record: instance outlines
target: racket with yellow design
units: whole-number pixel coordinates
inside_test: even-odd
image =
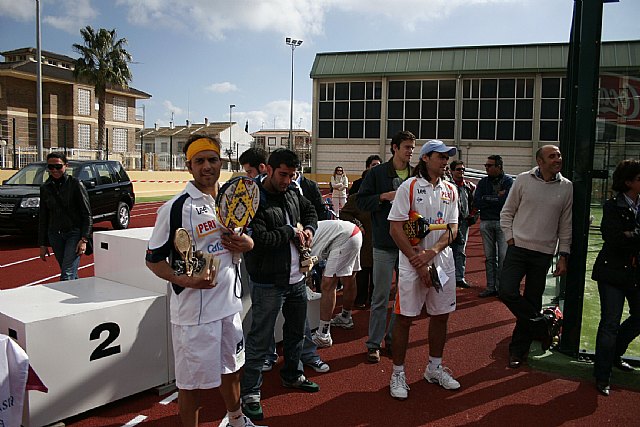
[[[432,224],[430,223],[416,211],[411,210],[409,213],[409,219],[403,223],[403,230],[408,238],[412,246],[418,245],[422,239],[428,235],[431,231],[438,230],[447,230],[448,226],[447,224]]]
[[[258,184],[254,179],[244,176],[240,176],[227,181],[220,189],[216,198],[217,212],[220,222],[228,229],[232,232],[239,234],[243,234],[257,212],[260,201],[260,192]],[[239,254],[233,253],[233,260],[234,264],[238,264],[241,258]]]

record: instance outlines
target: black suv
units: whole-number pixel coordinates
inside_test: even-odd
[[[70,160],[66,171],[83,183],[87,190],[94,222],[110,220],[115,229],[125,229],[129,226],[130,218],[130,212],[136,202],[132,184],[123,166],[117,161],[104,161],[96,160],[88,161]],[[40,198],[40,186],[48,179],[47,162],[35,162],[24,167],[0,186],[0,234],[27,234],[36,235],[38,231],[38,221]]]

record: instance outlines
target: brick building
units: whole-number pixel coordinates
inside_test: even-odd
[[[42,50],[42,98],[43,144],[44,149],[55,148],[81,149],[89,151],[97,149],[98,104],[93,86],[76,80],[73,74],[74,58]],[[0,139],[8,142],[8,146],[12,148],[15,141],[17,151],[35,151],[37,144],[37,98],[36,77],[37,73],[36,48],[23,48],[0,53],[6,58],[0,65]],[[107,89],[106,110],[106,126],[107,132],[106,145],[110,155],[118,153],[123,157],[128,153],[136,151],[136,131],[144,127],[143,119],[136,114],[136,100],[149,99],[151,95],[131,87],[127,89],[111,87]]]

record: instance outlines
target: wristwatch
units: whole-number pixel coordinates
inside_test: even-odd
[[[82,237],[81,240],[82,242],[87,243],[88,243],[88,239],[86,237]]]
[[[558,252],[558,255],[561,257],[565,257],[563,258],[568,259],[570,254],[567,252]]]

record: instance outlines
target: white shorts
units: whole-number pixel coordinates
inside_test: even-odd
[[[347,277],[352,275],[353,273],[361,270],[360,261],[360,249],[362,245],[362,233],[358,231],[358,233],[349,238],[344,244],[337,248],[330,251],[323,274],[326,277],[333,277],[334,275],[338,277]]]
[[[429,315],[440,315],[450,313],[456,310],[456,284],[454,271],[447,272],[448,278],[447,282],[443,284],[443,289],[438,292],[432,287],[426,287],[421,281],[419,276],[414,269],[408,269],[400,268],[398,283],[396,300],[394,306],[394,312],[405,316],[412,317],[420,315],[422,307],[426,305],[426,310]]]
[[[221,383],[221,375],[237,372],[244,364],[245,358],[245,352],[241,318],[240,314],[236,313],[225,318],[207,324],[184,326],[172,324],[172,338],[175,362],[175,368],[176,386],[180,389],[190,390],[201,389],[209,389],[219,387]]]

